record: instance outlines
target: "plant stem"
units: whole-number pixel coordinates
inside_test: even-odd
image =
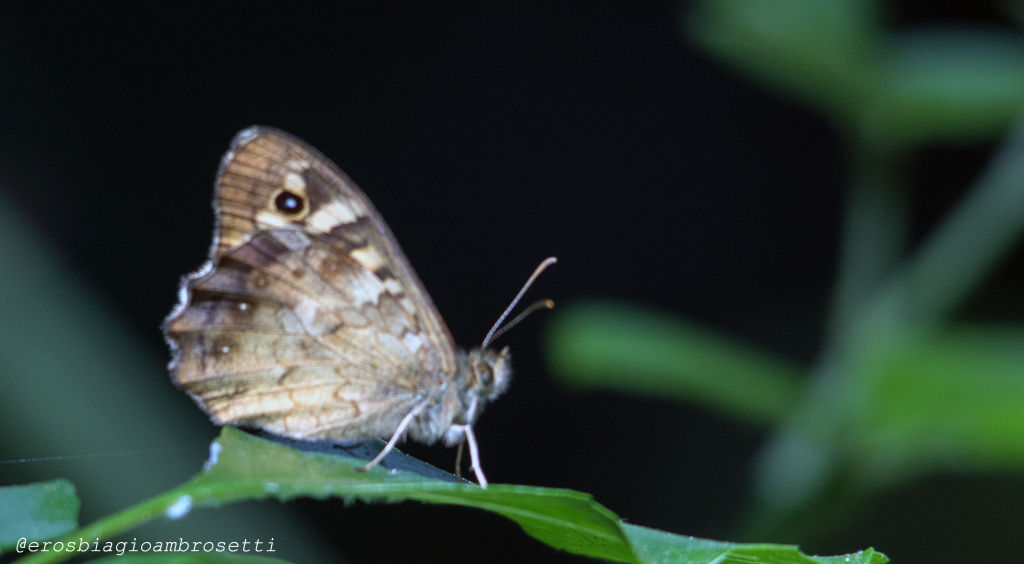
[[[989,165],[964,199],[924,243],[919,251],[892,279],[872,305],[868,320],[873,328],[879,323],[902,321],[921,326],[933,325],[947,317],[969,294],[1017,239],[1024,228],[1024,147],[1024,118],[1018,123]]]
[[[875,145],[861,134],[851,139],[851,180],[845,210],[840,247],[840,259],[830,315],[830,342],[840,341],[849,326],[857,317],[868,297],[878,290],[886,276],[890,275],[904,251],[908,226],[906,187],[901,174],[903,155],[884,149],[885,144]]]

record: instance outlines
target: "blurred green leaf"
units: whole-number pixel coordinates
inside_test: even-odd
[[[302,451],[246,434],[233,428],[225,428],[211,447],[211,456],[203,471],[195,479],[175,489],[70,534],[67,539],[107,537],[161,516],[179,520],[196,508],[219,506],[237,501],[273,498],[286,501],[300,496],[318,498],[339,497],[347,501],[390,502],[409,500],[472,507],[500,514],[518,523],[527,533],[553,547],[573,553],[620,562],[829,562],[802,555],[795,547],[780,545],[742,545],[685,537],[621,523],[620,518],[586,494],[568,490],[509,485],[491,485],[487,490],[470,484],[434,480],[416,474],[377,467],[369,472],[356,471],[365,461],[339,455]],[[67,553],[36,553],[24,562],[62,560]],[[870,559],[857,562],[887,562],[883,556],[868,550],[848,558],[872,554]]]
[[[903,146],[933,142],[937,140],[960,142],[993,138],[1003,133],[1024,108],[1024,40],[1017,34],[1000,33],[994,30],[930,29],[895,34],[883,62],[882,80],[877,98],[867,99],[862,126],[868,139]]]
[[[852,0],[821,1],[817,0],[791,0],[784,2],[752,2],[748,0],[705,0],[695,6],[684,25],[691,39],[712,53],[773,87],[807,101],[833,115],[856,116],[860,102],[877,88],[879,21],[876,3]]]
[[[736,0],[709,0],[699,3],[688,15],[685,27],[693,41],[721,59],[777,89],[805,101],[843,123],[870,143],[883,143],[894,148],[941,140],[959,142],[975,139],[989,139],[1001,134],[1024,107],[1024,39],[995,29],[927,29],[885,34],[875,2],[802,0],[779,3]]]
[[[752,421],[769,422],[784,416],[799,401],[801,368],[786,360],[753,349],[699,327],[651,310],[619,303],[590,301],[571,304],[558,310],[546,333],[547,355],[555,373],[569,384],[583,388],[598,388],[675,400],[680,399],[692,400]]]
[[[18,485],[0,487],[0,551],[8,550],[15,546],[18,539],[23,537],[32,540],[44,539],[65,533],[77,527],[80,504],[73,484],[67,480],[57,479],[49,481]]]
[[[858,447],[874,470],[898,476],[909,471],[931,466],[1024,468],[1024,327],[1002,328],[959,327],[934,333],[891,337],[866,351],[855,369],[863,375],[855,389],[860,391],[849,399],[856,405],[853,428],[857,430]]]

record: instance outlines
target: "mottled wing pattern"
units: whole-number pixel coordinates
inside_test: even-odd
[[[446,327],[380,215],[356,185],[317,151],[285,133],[266,128],[249,128],[238,135],[223,160],[217,182],[217,227],[209,263],[183,281],[181,301],[165,323],[165,334],[175,352],[171,365],[174,382],[188,392],[218,423],[257,427],[288,437],[357,440],[389,436],[414,403],[455,371],[454,343]]]

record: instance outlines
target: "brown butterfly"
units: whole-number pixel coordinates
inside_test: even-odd
[[[162,326],[173,355],[170,365],[173,381],[196,401],[217,424],[251,427],[294,439],[328,439],[349,442],[390,437],[385,449],[364,468],[375,467],[404,435],[429,445],[442,438],[446,445],[469,443],[472,467],[480,484],[486,487],[472,426],[486,404],[507,389],[511,375],[509,349],[487,349],[497,329],[533,280],[555,258],[544,260],[486,337],[482,346],[466,352],[456,347],[445,324],[384,221],[367,197],[339,168],[307,144],[283,132],[265,127],[250,127],[236,136],[222,161],[216,182],[215,209],[217,221],[209,261],[182,281],[179,302]]]

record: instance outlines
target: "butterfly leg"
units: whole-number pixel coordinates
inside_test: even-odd
[[[464,447],[465,442],[459,442],[457,449],[455,463],[455,473],[457,480],[461,481],[462,477],[461,470],[462,459]]]
[[[482,488],[486,489],[489,484],[482,470],[480,463],[477,441],[474,433],[470,425],[452,425],[453,428],[457,428],[462,430],[466,438],[466,442],[470,451],[471,463],[472,468],[479,484]]]
[[[427,402],[421,402],[414,407],[401,421],[396,430],[388,442],[378,455],[363,467],[357,469],[363,471],[368,471],[380,463],[393,449],[415,417],[426,407]]]

